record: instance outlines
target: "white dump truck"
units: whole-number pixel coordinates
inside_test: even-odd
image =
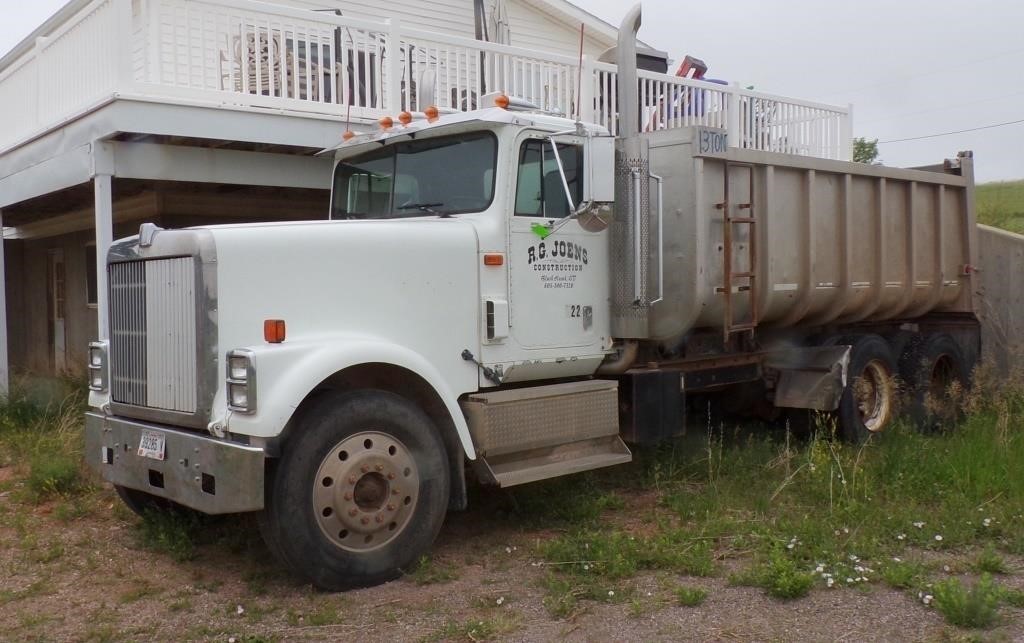
[[[176,504],[210,514],[257,512],[268,547],[299,575],[325,589],[381,583],[406,571],[430,548],[448,511],[465,508],[467,469],[484,484],[511,486],[631,461],[628,444],[656,443],[681,432],[688,397],[726,391],[733,408],[816,410],[833,414],[842,437],[856,441],[885,430],[895,411],[893,377],[901,376],[918,420],[928,423],[925,399],[968,377],[981,347],[972,301],[974,230],[972,158],[967,153],[934,168],[896,169],[728,146],[724,129],[688,127],[641,132],[635,66],[638,7],[626,17],[619,46],[619,135],[497,94],[469,113],[404,115],[373,133],[349,137],[337,147],[330,220],[163,230],[150,225],[112,245],[108,261],[110,340],[91,345],[91,407],[86,420],[88,460],[135,510]]]

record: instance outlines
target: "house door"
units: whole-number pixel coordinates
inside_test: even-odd
[[[50,332],[53,355],[54,372],[58,374],[67,371],[65,321],[66,281],[64,254],[62,250],[56,249],[49,252],[48,275],[48,307],[50,315]]]

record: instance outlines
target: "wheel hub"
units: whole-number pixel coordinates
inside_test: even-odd
[[[393,437],[380,432],[361,432],[345,439],[328,453],[318,469],[312,499],[318,523],[324,534],[337,546],[350,551],[366,551],[386,544],[406,527],[416,505],[420,481],[413,457],[403,443]]]
[[[869,431],[876,432],[883,430],[889,422],[892,408],[892,391],[891,376],[885,365],[880,360],[872,360],[867,364],[854,386],[854,391],[859,417]]]

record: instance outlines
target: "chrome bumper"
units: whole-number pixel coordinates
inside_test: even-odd
[[[87,464],[111,483],[153,494],[208,514],[236,513],[260,510],[264,505],[264,466],[265,454],[263,450],[198,434],[116,417],[108,417],[96,412],[87,412],[86,417],[85,447]],[[161,461],[137,455],[142,431],[162,433],[165,440],[165,459]]]

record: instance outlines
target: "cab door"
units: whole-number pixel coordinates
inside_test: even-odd
[[[545,357],[573,359],[601,354],[609,334],[609,313],[608,234],[606,230],[588,232],[571,215],[584,196],[584,139],[573,137],[557,137],[554,147],[547,134],[526,133],[518,142],[518,159],[513,212],[509,219],[509,298],[511,339],[522,349],[532,352],[543,352]],[[558,164],[559,159],[568,184],[568,198]]]

